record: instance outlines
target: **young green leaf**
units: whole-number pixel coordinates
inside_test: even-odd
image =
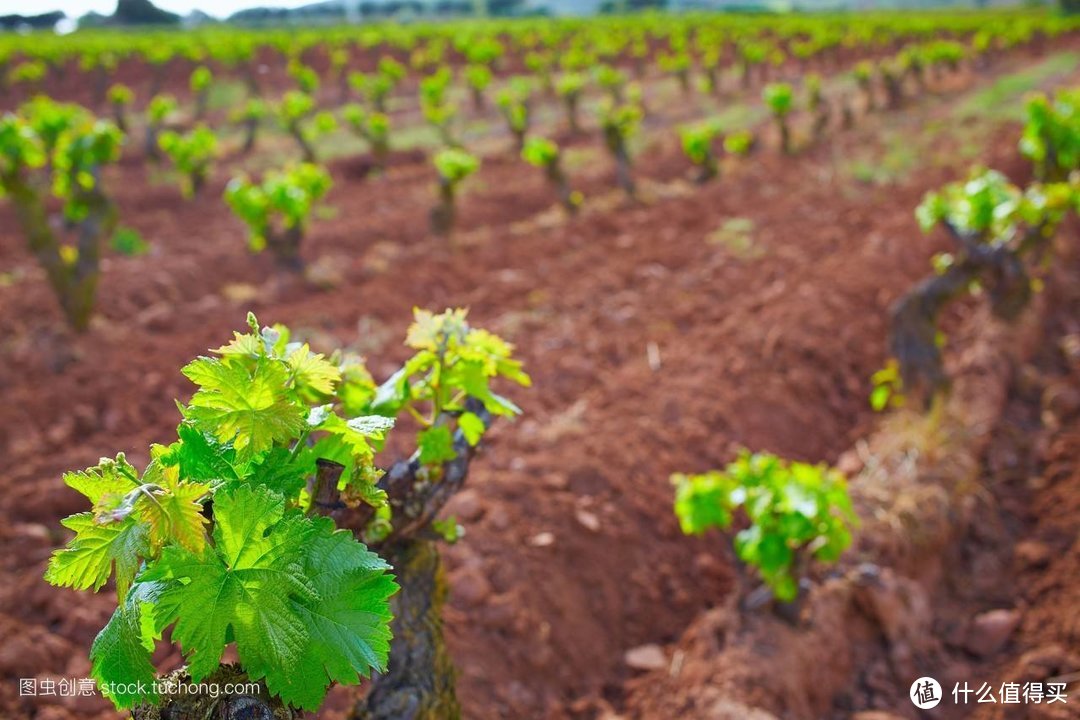
[[[143,582],[136,585],[114,612],[109,622],[99,633],[92,644],[90,654],[92,676],[106,695],[120,708],[132,707],[141,702],[153,702],[158,699],[154,691],[156,678],[152,658],[155,637],[148,616],[162,586],[157,583]]]
[[[319,709],[330,683],[354,685],[373,671],[386,671],[391,636],[388,598],[396,592],[397,586],[386,563],[345,532],[335,530],[332,522],[324,517],[313,521],[314,529],[304,556],[303,570],[318,600],[314,602],[293,601],[293,608],[308,630],[296,667],[277,665],[269,670],[266,677],[268,688],[280,688],[281,697],[298,707],[312,711]]]
[[[118,595],[122,600],[134,578],[143,559],[151,554],[147,526],[130,516],[116,522],[100,522],[90,511],[70,516],[62,521],[63,526],[77,534],[67,547],[54,551],[44,578],[53,585],[69,587],[80,590],[87,589],[100,590],[115,570]]]
[[[249,462],[255,455],[270,449],[275,441],[284,441],[295,437],[303,426],[306,413],[302,407],[290,397],[285,387],[287,376],[285,368],[269,359],[260,358],[250,371],[241,363],[227,357],[222,359],[200,358],[184,368],[181,372],[199,387],[183,414],[196,428],[213,434],[220,443],[231,442],[236,450],[238,463]]]
[[[456,454],[453,448],[453,439],[450,429],[445,426],[434,426],[421,432],[418,437],[419,459],[422,464],[434,466],[455,458]]]
[[[204,528],[207,521],[202,512],[201,500],[209,495],[210,485],[206,483],[180,482],[179,467],[152,464],[144,475],[143,482],[157,485],[152,489],[148,488],[138,505],[141,517],[148,526],[150,545],[157,550],[170,542],[175,542],[193,552],[200,553],[206,543]]]
[[[486,427],[482,419],[474,413],[470,412],[464,412],[458,419],[458,424],[469,444],[474,446],[478,444],[486,431]]]

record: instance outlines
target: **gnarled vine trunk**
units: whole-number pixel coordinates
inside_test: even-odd
[[[439,200],[437,204],[430,212],[429,216],[432,232],[438,236],[449,236],[456,221],[456,211],[453,185],[444,179],[440,178],[438,187],[439,193]]]
[[[631,200],[636,199],[636,186],[632,172],[632,166],[625,138],[614,128],[604,128],[604,135],[605,142],[616,163],[616,180],[618,185]]]
[[[158,145],[158,135],[160,127],[157,123],[151,121],[146,124],[144,139],[144,152],[148,159],[155,162],[159,162],[161,158],[161,154]]]
[[[813,126],[812,133],[815,141],[820,141],[828,128],[831,116],[830,109],[828,103],[822,100],[819,105],[814,114]]]
[[[163,687],[173,686],[176,691],[163,693],[157,705],[144,704],[132,709],[132,720],[300,720],[302,713],[285,706],[276,698],[270,695],[263,683],[257,683],[258,689],[250,692],[231,694],[180,692],[180,684],[190,685],[192,679],[181,669],[159,678]],[[229,685],[251,684],[246,674],[237,665],[223,664],[203,682],[208,687],[224,688]]]
[[[114,233],[117,221],[116,208],[97,187],[89,191],[83,191],[79,199],[87,208],[87,214],[76,226],[75,258],[65,257],[63,244],[51,226],[41,191],[29,182],[11,182],[9,188],[18,221],[27,239],[28,247],[44,270],[69,325],[78,332],[88,327],[94,306],[100,272],[99,265],[102,243]]]
[[[380,550],[380,555],[393,565],[401,590],[391,600],[394,617],[392,624],[393,638],[387,672],[374,677],[369,692],[357,705],[351,717],[355,720],[457,720],[461,714],[455,691],[456,676],[443,634],[442,610],[447,594],[446,578],[437,546],[431,539],[409,539]]]
[[[944,370],[937,326],[937,320],[943,308],[977,281],[987,289],[993,315],[1004,320],[1013,320],[1027,306],[1032,294],[1030,278],[1025,263],[1026,256],[1039,250],[1049,242],[1042,227],[1032,228],[1015,247],[985,245],[965,235],[947,223],[945,227],[960,249],[958,259],[942,272],[933,274],[918,283],[891,307],[890,351],[899,364],[906,393],[918,400],[924,400],[947,389],[949,382]]]
[[[778,115],[777,120],[780,142],[780,149],[783,154],[792,154],[792,148],[790,130],[786,118]]]
[[[629,156],[624,146],[622,146],[616,156],[616,173],[619,186],[623,189],[627,196],[632,199],[636,198],[636,184],[633,178]]]
[[[246,117],[243,122],[245,137],[241,152],[245,155],[250,154],[255,148],[257,140],[257,136],[260,120],[256,117]]]
[[[266,241],[267,247],[272,253],[279,268],[288,272],[302,272],[304,264],[300,251],[303,235],[303,228],[298,225],[282,229],[274,229],[267,233]]]
[[[568,215],[575,215],[578,209],[578,204],[570,187],[569,182],[563,170],[560,162],[557,160],[545,168],[545,173],[548,180],[554,187],[558,196],[560,203]]]
[[[129,130],[124,104],[114,103],[112,108],[114,121],[118,129],[123,133],[127,134]]]
[[[887,104],[887,108],[891,110],[895,110],[901,107],[904,99],[902,78],[898,75],[889,72],[882,74],[882,81],[886,92]]]
[[[578,118],[578,112],[579,98],[576,94],[565,95],[565,103],[567,124],[569,133],[573,135],[578,135],[581,131],[580,124]]]
[[[294,139],[301,151],[302,157],[304,162],[313,164],[317,162],[317,157],[314,148],[306,136],[299,120],[289,124],[287,129],[289,133]]]
[[[380,138],[374,137],[370,134],[365,134],[364,138],[368,143],[371,151],[373,166],[376,171],[383,174],[386,170],[389,152],[389,142],[384,138]]]

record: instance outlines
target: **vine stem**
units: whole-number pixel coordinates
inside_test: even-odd
[[[301,434],[289,455],[288,460],[291,462],[296,459],[301,449],[305,447],[311,431],[310,427],[306,427]]]

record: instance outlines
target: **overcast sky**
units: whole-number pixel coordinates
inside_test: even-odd
[[[62,9],[69,17],[78,17],[90,11],[94,11],[104,14],[111,14],[115,9],[117,0],[0,0],[0,14],[38,14]],[[313,0],[153,0],[154,4],[163,9],[184,15],[195,9],[199,9],[212,15],[223,17],[239,10],[251,7],[294,7],[310,3]]]

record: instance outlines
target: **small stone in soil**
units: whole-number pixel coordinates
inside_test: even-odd
[[[547,547],[553,545],[555,541],[555,536],[549,532],[541,532],[531,537],[528,542],[532,547]]]
[[[599,518],[593,513],[586,510],[580,509],[575,512],[575,516],[578,522],[584,527],[592,532],[599,532],[601,526]]]
[[[646,671],[661,670],[667,666],[667,658],[662,648],[656,644],[646,644],[626,651],[623,658],[626,665],[632,669]]]
[[[974,617],[970,629],[966,649],[973,654],[979,657],[987,657],[993,655],[1003,648],[1019,624],[1021,617],[1019,611],[1012,609],[998,609],[985,612]]]
[[[548,488],[555,490],[566,490],[569,486],[569,479],[565,474],[559,473],[549,473],[543,477],[543,484]]]

